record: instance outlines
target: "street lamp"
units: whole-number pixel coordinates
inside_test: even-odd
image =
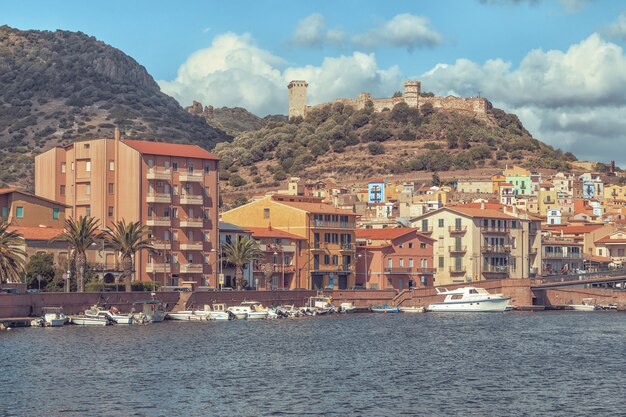
[[[360,257],[364,256],[365,278],[364,284],[364,288],[367,288],[368,276],[367,254],[367,250],[365,249],[364,249],[364,255],[360,254],[357,255],[357,258],[362,258]]]
[[[285,269],[284,271],[285,266],[284,249],[281,244],[282,262],[282,276],[281,280],[283,288],[285,287]],[[274,254],[276,256],[278,255],[277,251],[275,251]]]

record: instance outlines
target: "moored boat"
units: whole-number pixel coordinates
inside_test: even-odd
[[[308,310],[312,312],[312,314],[317,315],[324,315],[329,314],[335,312],[335,308],[332,303],[332,299],[330,296],[326,296],[319,294],[316,296],[309,298],[308,306]]]
[[[207,320],[215,320],[222,321],[236,318],[234,314],[226,310],[225,304],[213,304],[212,309],[210,305],[204,305],[204,311],[207,315]]]
[[[425,308],[423,307],[410,306],[406,306],[404,307],[399,307],[400,312],[405,313],[421,313],[425,312]]]
[[[352,313],[356,312],[357,308],[350,302],[345,302],[340,304],[339,311],[341,313],[347,314],[348,313]]]
[[[111,325],[112,323],[108,318],[104,317],[95,317],[83,315],[75,316],[71,317],[70,321],[72,324],[86,326],[102,326]]]
[[[249,309],[241,306],[232,306],[227,308],[227,311],[232,313],[237,319],[245,319],[248,317],[248,313]]]
[[[241,307],[247,310],[248,315],[247,318],[251,320],[258,319],[267,319],[269,315],[268,311],[260,302],[254,301],[245,301],[241,303]]]
[[[198,321],[207,320],[207,316],[204,311],[188,310],[183,310],[185,311],[171,312],[167,313],[166,316],[167,319],[181,321]]]
[[[62,307],[42,307],[43,326],[58,327],[62,326],[67,322],[67,318],[63,312]]]
[[[394,307],[384,304],[386,305],[380,305],[372,306],[370,307],[370,311],[374,313],[399,313],[400,311],[398,307]]]
[[[121,314],[117,308],[113,307],[107,310],[94,305],[90,309],[85,311],[85,316],[92,317],[103,317],[107,318],[114,324],[120,324],[129,325],[134,322],[134,316],[131,314],[126,314],[128,315]]]
[[[490,294],[486,289],[468,286],[452,290],[447,290],[441,291],[436,287],[438,295],[445,295],[444,302],[436,302],[432,303],[428,306],[427,311],[432,312],[504,312],[508,305],[510,298],[502,296],[501,294]]]
[[[132,304],[138,308],[133,307],[134,311],[137,311],[136,316],[140,322],[145,323],[150,323],[161,322],[164,320],[166,313],[166,305],[160,301],[155,299],[151,299],[153,300],[137,301]]]
[[[571,309],[575,311],[594,311],[600,308],[596,307],[595,300],[591,298],[583,298],[581,304],[574,304],[570,305]]]

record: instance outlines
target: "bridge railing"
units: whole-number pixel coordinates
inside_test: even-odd
[[[594,279],[615,277],[622,276],[626,277],[626,268],[620,268],[622,269],[604,270],[591,272],[581,271],[577,273],[557,275],[544,276],[531,279],[531,285],[556,283],[563,282],[582,281]]]

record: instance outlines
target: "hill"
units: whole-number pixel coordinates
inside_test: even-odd
[[[290,175],[313,179],[329,177],[357,180],[388,174],[404,174],[426,171],[430,172],[502,167],[506,164],[518,164],[534,169],[570,169],[569,162],[577,160],[573,154],[554,149],[531,136],[516,116],[497,109],[488,110],[487,118],[481,119],[462,112],[434,109],[427,104],[418,110],[401,103],[388,111],[374,112],[371,105],[362,110],[336,103],[312,110],[306,118],[270,122],[260,130],[240,134],[230,143],[217,144],[216,152],[222,159],[222,179],[228,182],[224,196],[228,201],[229,195],[248,194],[275,186]]]
[[[36,154],[53,145],[69,143],[77,138],[112,137],[114,128],[119,127],[127,138],[152,140],[156,138],[168,141],[197,144],[210,150],[218,142],[231,140],[232,136],[210,125],[202,118],[187,112],[171,97],[164,94],[145,68],[121,51],[80,32],[54,31],[23,31],[4,26],[0,26],[0,162],[3,168],[0,172],[0,183],[29,187],[32,180],[32,159]]]

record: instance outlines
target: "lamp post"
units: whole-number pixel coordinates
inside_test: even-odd
[[[281,246],[282,264],[282,270],[281,268],[282,273],[282,277],[281,279],[283,289],[285,286],[285,269],[284,271],[285,266],[284,249],[281,244]],[[274,254],[276,256],[278,255],[277,251],[275,251]]]

